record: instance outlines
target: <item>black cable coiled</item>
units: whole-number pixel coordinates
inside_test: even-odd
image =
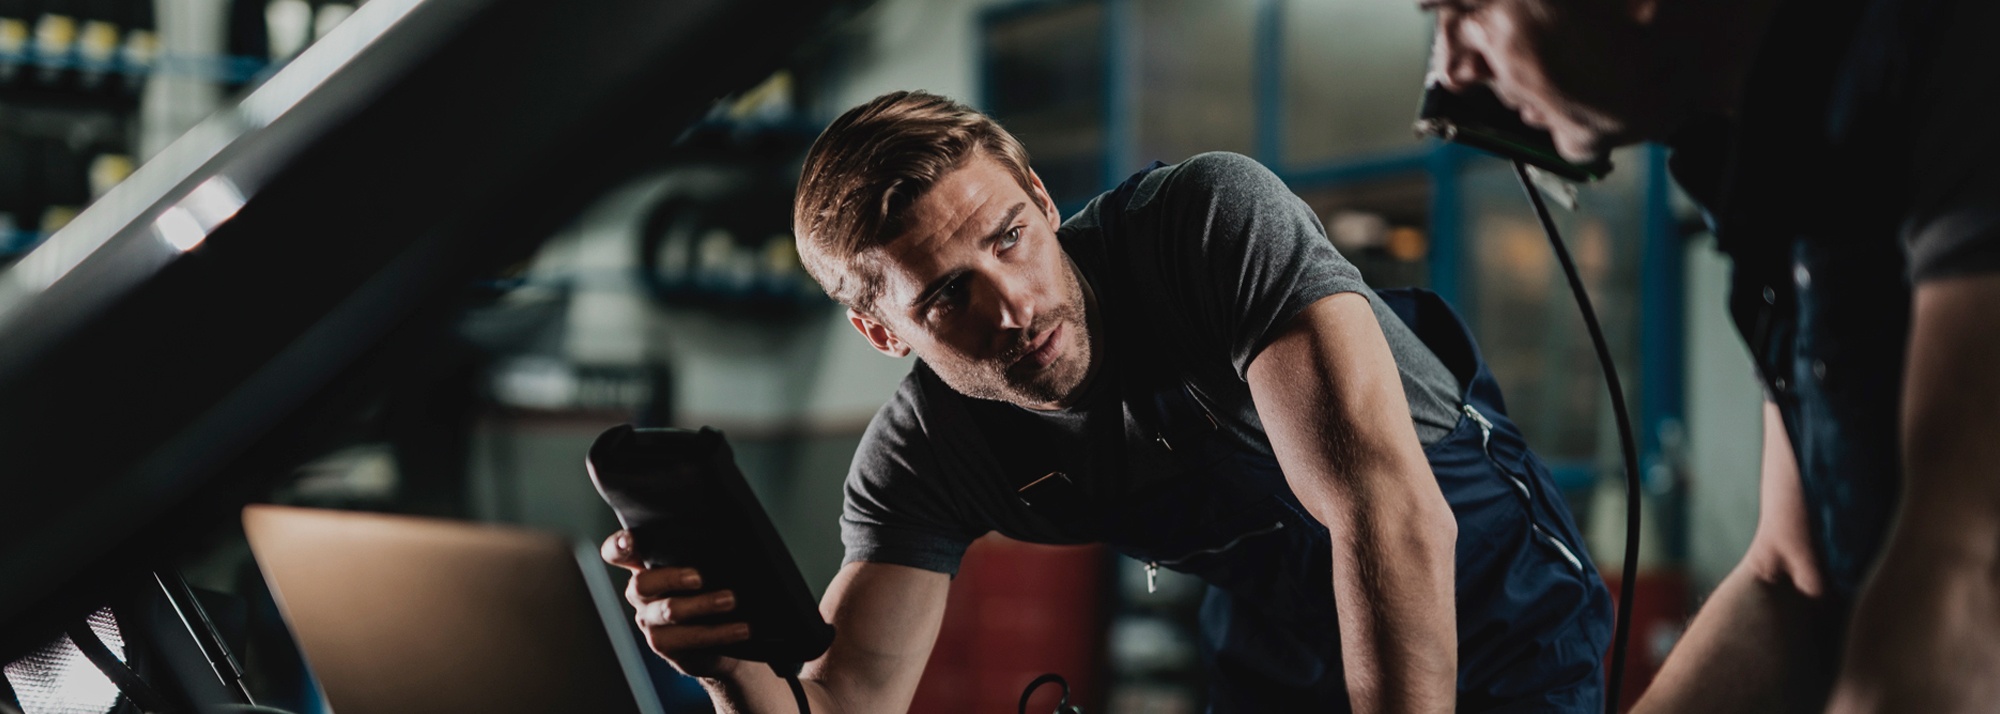
[[[1027,714],[1027,707],[1032,694],[1045,684],[1054,683],[1061,687],[1062,695],[1053,714],[1081,714],[1081,710],[1069,703],[1070,689],[1065,679],[1058,674],[1048,673],[1041,676],[1031,682],[1023,692],[1022,696],[1017,709],[1018,714]]]

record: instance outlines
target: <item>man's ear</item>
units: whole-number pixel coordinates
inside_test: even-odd
[[[1044,213],[1056,226],[1061,224],[1061,217],[1056,205],[1050,196],[1041,180],[1031,167],[1028,171],[1035,198],[1038,202]]]
[[[910,354],[910,347],[899,339],[887,326],[866,315],[849,308],[847,314],[851,325],[877,350],[891,357],[902,357]]]

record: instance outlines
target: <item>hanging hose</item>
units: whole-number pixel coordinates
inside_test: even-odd
[[[810,714],[811,708],[802,684],[799,679],[799,673],[802,667],[801,663],[782,662],[772,662],[768,664],[773,672],[786,681],[795,698],[798,714]]]
[[[1618,428],[1627,484],[1625,550],[1604,709],[1607,714],[1616,714],[1619,700],[1629,640],[1631,612],[1635,587],[1640,521],[1640,485],[1636,445],[1622,387],[1596,315],[1571,257],[1562,241],[1541,195],[1532,182],[1525,163],[1514,161],[1515,171],[1534,208],[1566,277],[1584,320],[1604,376]]]

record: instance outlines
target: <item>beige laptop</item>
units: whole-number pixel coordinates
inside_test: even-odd
[[[337,714],[479,712],[492,714],[570,712],[659,714],[661,709],[614,588],[595,552],[567,538],[539,531],[437,519],[252,504],[244,510],[244,525],[254,556],[332,710]]]

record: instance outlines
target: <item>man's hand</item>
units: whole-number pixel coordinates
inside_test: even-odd
[[[820,602],[821,613],[838,632],[828,652],[804,667],[799,678],[815,714],[866,714],[906,711],[940,628],[950,581],[945,574],[896,565],[855,561],[842,567]],[[605,540],[599,552],[606,562],[632,571],[625,593],[653,650],[683,673],[699,678],[722,714],[797,711],[790,687],[762,663],[718,656],[713,648],[749,639],[745,623],[727,621],[735,603],[727,590],[705,590],[696,571],[686,568],[645,568],[631,551],[629,535],[621,530]]]
[[[719,678],[733,672],[742,661],[716,655],[714,648],[749,640],[749,624],[741,622],[720,622],[716,616],[732,612],[735,605],[734,594],[726,590],[704,591],[700,574],[693,568],[647,568],[631,550],[629,534],[621,529],[603,542],[599,553],[606,562],[632,572],[625,591],[626,600],[636,609],[635,619],[653,650],[685,675],[701,678]]]
[[[1456,611],[1454,597],[1456,521],[1439,488],[1416,435],[1397,366],[1368,299],[1358,293],[1340,293],[1317,301],[1297,317],[1253,361],[1248,374],[1254,402],[1289,485],[1308,511],[1331,531],[1335,595],[1343,659],[1352,705],[1356,712],[1450,712],[1455,704],[1457,669]]]
[[[1990,711],[2000,698],[2000,437],[2000,316],[2000,275],[1989,274],[1924,281],[1915,290],[1902,410],[1903,492],[1892,531],[1857,604],[1831,711],[1841,714],[1918,711],[1940,713]]]
[[[1795,454],[1776,404],[1763,404],[1764,441],[1762,453],[1758,524],[1753,540],[1741,561],[1718,585],[1632,711],[1636,714],[1699,712],[1706,714],[1754,714],[1821,711],[1836,663],[1832,654],[1840,612],[1824,598],[1824,576],[1814,558]]]

